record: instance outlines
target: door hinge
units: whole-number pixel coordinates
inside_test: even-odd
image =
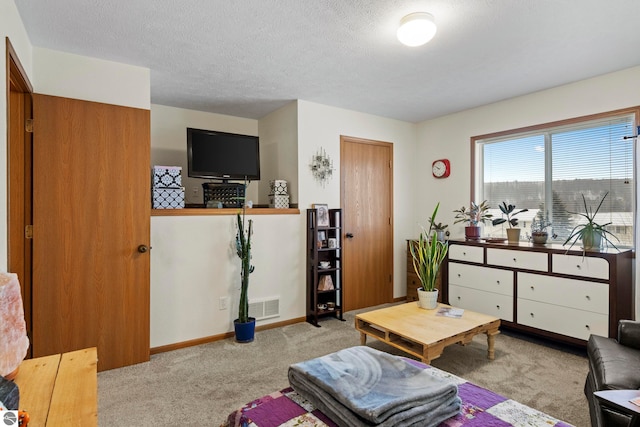
[[[29,133],[33,133],[33,119],[26,119],[25,124],[25,131]]]
[[[33,225],[26,225],[25,228],[25,238],[28,239],[32,239],[33,237]]]

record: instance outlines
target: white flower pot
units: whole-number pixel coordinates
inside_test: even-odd
[[[420,288],[418,290],[418,306],[424,309],[433,309],[437,308],[438,304],[438,290],[436,289],[433,291],[425,291]]]

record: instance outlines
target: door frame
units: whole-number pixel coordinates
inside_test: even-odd
[[[340,135],[340,167],[341,171],[340,188],[340,206],[346,207],[346,189],[344,183],[345,169],[347,166],[344,162],[344,144],[362,144],[386,147],[390,150],[389,163],[389,197],[387,201],[389,210],[390,230],[389,243],[391,247],[390,279],[390,288],[387,297],[387,302],[394,302],[395,274],[395,254],[394,221],[394,163],[394,145],[390,142],[361,138],[344,135]],[[346,217],[349,214],[343,210]],[[345,233],[347,230],[343,230]]]
[[[32,224],[32,133],[26,130],[26,121],[32,118],[32,100],[33,88],[16,52],[11,43],[9,37],[6,37],[6,75],[7,173],[7,270],[17,274],[20,281],[27,332],[28,336],[32,338],[32,309],[31,305],[32,291],[32,249],[31,240],[26,238],[26,226]],[[31,357],[31,346],[26,356]]]

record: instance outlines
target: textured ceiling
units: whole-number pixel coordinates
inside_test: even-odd
[[[634,66],[640,65],[640,0],[231,0],[15,0],[32,45],[146,67],[151,70],[151,103],[258,119],[296,98],[411,122],[415,122]],[[414,49],[399,44],[394,33],[401,17],[416,10],[433,13],[439,30],[431,43]]]

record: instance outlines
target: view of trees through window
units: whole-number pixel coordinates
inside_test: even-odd
[[[531,231],[531,223],[534,218],[547,219],[552,225],[549,230],[550,235],[557,235],[554,242],[563,244],[573,228],[586,220],[575,213],[585,213],[585,202],[590,212],[595,212],[602,198],[606,196],[594,221],[602,225],[610,223],[606,228],[620,240],[612,239],[615,246],[628,247],[634,246],[634,151],[635,139],[628,137],[636,135],[635,114],[627,114],[621,116],[609,117],[554,128],[540,129],[528,133],[476,140],[479,163],[477,168],[480,172],[476,178],[481,180],[477,201],[487,200],[494,218],[502,215],[498,207],[503,201],[516,206],[516,210],[529,209],[517,215],[522,238],[527,239]],[[504,229],[508,224],[494,226],[487,224],[483,234],[494,237],[507,235]]]

